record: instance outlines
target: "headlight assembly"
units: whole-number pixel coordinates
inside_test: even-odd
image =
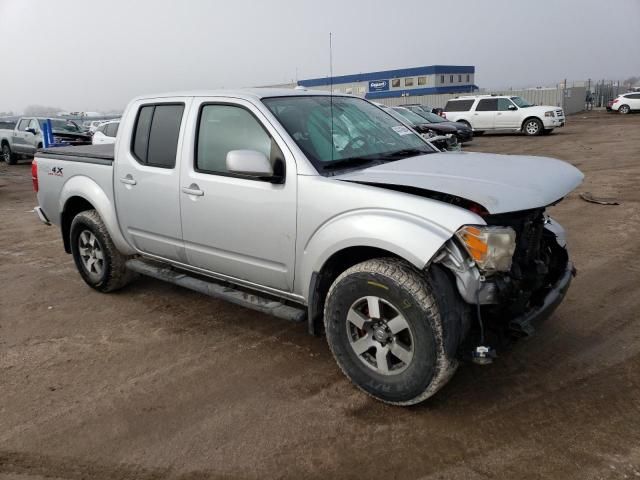
[[[511,227],[478,226],[466,225],[455,233],[471,257],[482,271],[487,274],[498,272],[505,272],[510,270],[513,256],[516,246],[516,233]]]
[[[555,117],[555,115],[554,111],[546,111],[545,113],[545,117]]]

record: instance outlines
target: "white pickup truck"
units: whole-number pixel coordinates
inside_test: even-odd
[[[79,273],[88,285],[104,293],[121,288],[137,274],[145,274],[284,318],[307,322],[310,333],[325,333],[339,367],[360,388],[377,399],[396,405],[416,404],[435,393],[451,377],[463,357],[488,363],[496,341],[531,334],[536,323],[549,316],[564,297],[574,272],[562,228],[544,212],[546,207],[558,202],[581,182],[583,175],[571,165],[551,158],[468,153],[441,153],[403,124],[364,99],[309,91],[258,89],[159,95],[134,99],[126,108],[115,145],[45,149],[37,154],[32,170],[39,206],[35,209],[43,222],[60,225],[65,251],[72,254]]]

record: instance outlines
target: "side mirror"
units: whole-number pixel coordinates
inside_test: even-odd
[[[32,134],[35,135],[37,134],[37,133],[35,129],[33,128],[29,128],[24,131],[28,132]]]
[[[264,153],[253,150],[232,150],[227,153],[226,160],[226,167],[229,172],[254,177],[272,177],[274,173],[273,168],[267,157]]]
[[[515,105],[511,104],[508,107],[509,110],[517,110],[517,107]]]

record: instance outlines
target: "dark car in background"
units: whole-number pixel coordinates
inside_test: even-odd
[[[473,130],[466,124],[459,122],[452,122],[434,113],[426,111],[422,108],[418,106],[409,107],[405,107],[426,120],[430,125],[435,124],[452,127],[456,129],[455,135],[460,143],[468,142],[473,139]]]
[[[440,116],[444,116],[444,109],[440,107],[435,107],[427,105],[417,104],[405,104],[401,105],[401,106],[409,109],[413,111],[416,107],[422,111],[433,113]]]
[[[390,107],[381,105],[380,107],[398,120],[410,126],[433,144],[440,149],[449,150],[456,149],[458,144],[456,135],[456,129],[447,125],[433,124],[428,122],[422,117],[403,107]]]

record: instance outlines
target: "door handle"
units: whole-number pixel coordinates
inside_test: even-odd
[[[200,190],[198,185],[194,183],[193,183],[188,187],[182,187],[182,192],[189,195],[198,196],[204,196],[204,191]]]
[[[129,174],[122,178],[120,178],[120,182],[129,185],[136,185],[137,183],[137,181]]]

